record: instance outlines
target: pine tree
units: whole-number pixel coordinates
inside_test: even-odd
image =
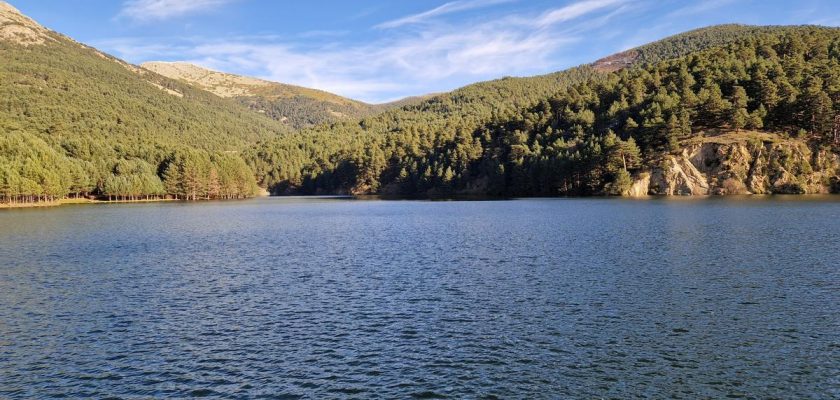
[[[664,150],[668,152],[675,152],[678,148],[679,140],[683,133],[683,130],[680,124],[679,120],[676,115],[672,114],[669,118],[667,124],[665,128],[664,145]]]
[[[731,106],[729,123],[734,130],[739,131],[745,127],[746,127],[749,119],[749,114],[747,109],[749,98],[747,95],[746,90],[741,86],[733,86],[733,92],[730,98]]]

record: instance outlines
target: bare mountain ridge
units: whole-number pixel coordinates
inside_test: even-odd
[[[24,47],[43,46],[51,43],[57,45],[72,45],[91,52],[98,57],[115,63],[130,71],[165,94],[181,98],[185,96],[184,84],[232,101],[272,118],[294,128],[299,128],[344,120],[352,120],[372,115],[393,108],[420,101],[423,97],[403,100],[394,103],[374,105],[346,98],[324,91],[214,71],[186,63],[149,62],[139,66],[131,64],[48,29],[22,13],[7,2],[0,1],[0,41]]]
[[[5,40],[26,46],[43,44],[47,41],[54,41],[55,39],[50,36],[50,31],[40,25],[28,17],[6,2],[0,1],[0,40]]]
[[[209,149],[240,149],[254,141],[289,132],[288,127],[254,114],[230,99],[224,99],[126,62],[41,25],[6,2],[0,1],[0,77],[0,92],[3,109],[0,113],[0,122],[10,126],[9,130],[31,133],[52,140],[50,135],[61,132],[55,139],[94,136],[98,140],[131,140],[144,145],[155,142],[178,143]],[[201,121],[196,115],[217,115],[216,122]],[[208,132],[217,133],[211,137],[206,137]]]
[[[296,128],[304,128],[325,123],[360,119],[388,110],[418,103],[430,96],[417,96],[382,104],[370,104],[340,96],[326,91],[216,71],[185,62],[157,62],[141,63],[142,68],[195,87],[225,98],[231,98],[251,109]]]
[[[304,95],[338,104],[363,103],[348,99],[326,92],[314,89],[268,81],[256,78],[237,75],[216,71],[185,62],[158,62],[141,63],[141,67],[170,78],[186,82],[222,97],[261,96],[279,98],[292,97],[300,95]]]

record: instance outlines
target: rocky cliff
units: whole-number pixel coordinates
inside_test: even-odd
[[[656,167],[638,173],[630,189],[624,192],[625,196],[664,195],[782,194],[806,194],[840,192],[840,156],[826,148],[812,147],[803,141],[765,133],[752,132],[747,133],[720,135],[686,142],[679,153],[666,156],[659,161]]]

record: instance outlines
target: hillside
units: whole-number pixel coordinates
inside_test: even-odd
[[[838,104],[840,100],[840,29],[815,27],[755,27],[727,25],[693,31],[634,49],[606,60],[621,60],[620,65],[597,63],[539,77],[503,79],[475,84],[412,106],[364,119],[358,124],[346,123],[262,143],[246,155],[261,181],[276,193],[369,193],[413,195],[473,193],[515,196],[536,195],[583,195],[632,193],[671,194],[826,192],[837,188]],[[737,147],[696,147],[696,143],[721,134],[741,137]],[[762,141],[741,133],[745,130],[770,133],[779,141]],[[730,159],[726,152],[740,152],[741,156]],[[723,152],[713,158],[709,152]]]
[[[809,26],[785,27],[718,26],[687,32],[566,71],[528,78],[505,78],[475,84],[447,93],[373,106],[318,91],[205,70],[186,64],[149,64],[144,68],[133,66],[48,30],[0,1],[0,171],[0,204],[89,195],[123,199],[169,196],[185,199],[242,197],[255,193],[257,182],[275,194],[321,194],[332,193],[422,195],[485,194],[511,196],[548,195],[790,193],[819,193],[840,190],[840,29]],[[294,132],[287,125],[306,128]]]
[[[625,68],[648,63],[654,63],[669,59],[677,58],[712,47],[724,45],[738,40],[738,39],[762,33],[776,33],[786,30],[796,30],[796,27],[771,26],[756,26],[733,24],[726,24],[692,30],[665,38],[661,40],[603,58],[592,63],[592,67],[600,71],[613,72]]]
[[[226,197],[250,194],[254,186],[252,174],[237,153],[257,141],[273,138],[290,130],[281,124],[250,111],[236,103],[137,67],[81,44],[39,25],[4,2],[0,2],[0,122],[0,197],[5,201],[28,200],[92,194],[131,197],[168,194],[197,197],[183,188],[185,182],[176,182],[175,171],[178,162],[189,168],[190,179],[215,175],[215,180],[226,179]],[[246,177],[244,181],[233,183],[233,176]],[[170,178],[167,191],[164,187],[167,170]],[[202,197],[222,197],[215,191]]]
[[[390,109],[416,103],[422,100],[422,97],[410,98],[391,103],[374,105],[350,99],[319,90],[214,71],[191,64],[180,62],[146,62],[141,67],[172,79],[186,83],[224,98],[231,98],[253,110],[295,128],[311,127],[319,124],[350,120],[354,121]]]

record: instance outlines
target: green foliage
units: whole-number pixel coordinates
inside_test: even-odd
[[[633,182],[631,177],[629,173],[625,170],[619,170],[615,176],[612,182],[608,183],[605,187],[607,194],[616,196],[621,195],[625,192],[631,188]]]
[[[642,46],[635,50],[638,54],[636,62],[640,64],[650,63],[656,63],[664,60],[678,58],[714,47],[720,47],[744,38],[757,36],[763,34],[776,34],[783,31],[796,32],[799,28],[793,27],[755,26],[732,24],[727,24],[693,30],[682,33]],[[764,55],[770,56],[772,54],[761,48],[758,51],[765,51]]]
[[[840,126],[840,30],[831,28],[723,26],[691,32],[633,50],[625,69],[609,73],[595,65],[532,78],[508,78],[476,84],[381,113],[372,112],[357,122],[344,120],[324,125],[331,109],[302,98],[275,104],[266,96],[238,100],[275,118],[294,116],[299,126],[320,125],[289,133],[282,124],[237,103],[135,68],[59,37],[55,43],[26,47],[0,41],[0,178],[0,201],[39,201],[71,195],[99,195],[127,199],[166,195],[183,199],[232,198],[253,195],[257,181],[276,194],[367,193],[438,195],[469,193],[508,195],[619,194],[631,186],[633,174],[659,164],[665,154],[679,150],[681,142],[708,131],[760,129],[801,134],[805,141],[835,149]],[[808,170],[805,165],[787,167]]]
[[[197,150],[186,150],[173,153],[165,162],[163,174],[164,180],[162,186],[166,192],[174,195],[178,198],[187,200],[208,199],[221,199],[242,198],[252,196],[256,193],[258,189],[252,172],[240,157],[228,154],[211,154],[205,151]]]
[[[19,132],[10,132],[0,137],[0,200],[7,202],[37,201],[52,200],[63,197],[75,188],[85,187],[87,182],[77,176],[82,167],[51,147],[42,140],[27,134]]]
[[[310,128],[315,126],[343,121],[353,121],[378,114],[387,110],[399,108],[421,102],[421,98],[408,98],[396,102],[373,105],[310,89],[299,88],[301,93],[290,96],[279,96],[271,92],[260,95],[246,96],[240,96],[235,98],[238,102],[252,110],[288,125],[296,129]],[[290,85],[277,85],[286,89]]]
[[[113,174],[106,176],[102,190],[102,194],[111,197],[126,199],[137,199],[141,197],[156,196],[160,196],[165,194],[163,184],[157,174],[154,166],[140,159],[134,159],[130,160],[118,160],[113,169]]]
[[[181,194],[166,191],[159,175],[171,154],[196,149],[217,161],[217,173],[241,181],[239,186],[222,194],[206,193],[201,197],[236,197],[253,194],[253,174],[238,155],[239,151],[260,140],[271,138],[289,131],[282,124],[250,111],[231,100],[227,100],[124,63],[55,34],[55,41],[26,47],[0,39],[0,136],[0,202],[53,200],[67,196],[97,195],[123,199],[131,199]]]
[[[249,163],[254,166],[259,181],[277,193],[377,193],[422,194],[472,193],[515,195],[543,195],[617,193],[626,187],[629,174],[657,165],[663,154],[677,150],[680,142],[707,131],[758,129],[786,132],[804,131],[808,141],[827,143],[834,141],[840,96],[840,29],[812,27],[759,27],[725,26],[686,33],[639,49],[635,66],[607,74],[587,66],[552,75],[522,79],[509,78],[472,85],[421,103],[365,119],[358,124],[340,123],[264,142],[245,153]]]

